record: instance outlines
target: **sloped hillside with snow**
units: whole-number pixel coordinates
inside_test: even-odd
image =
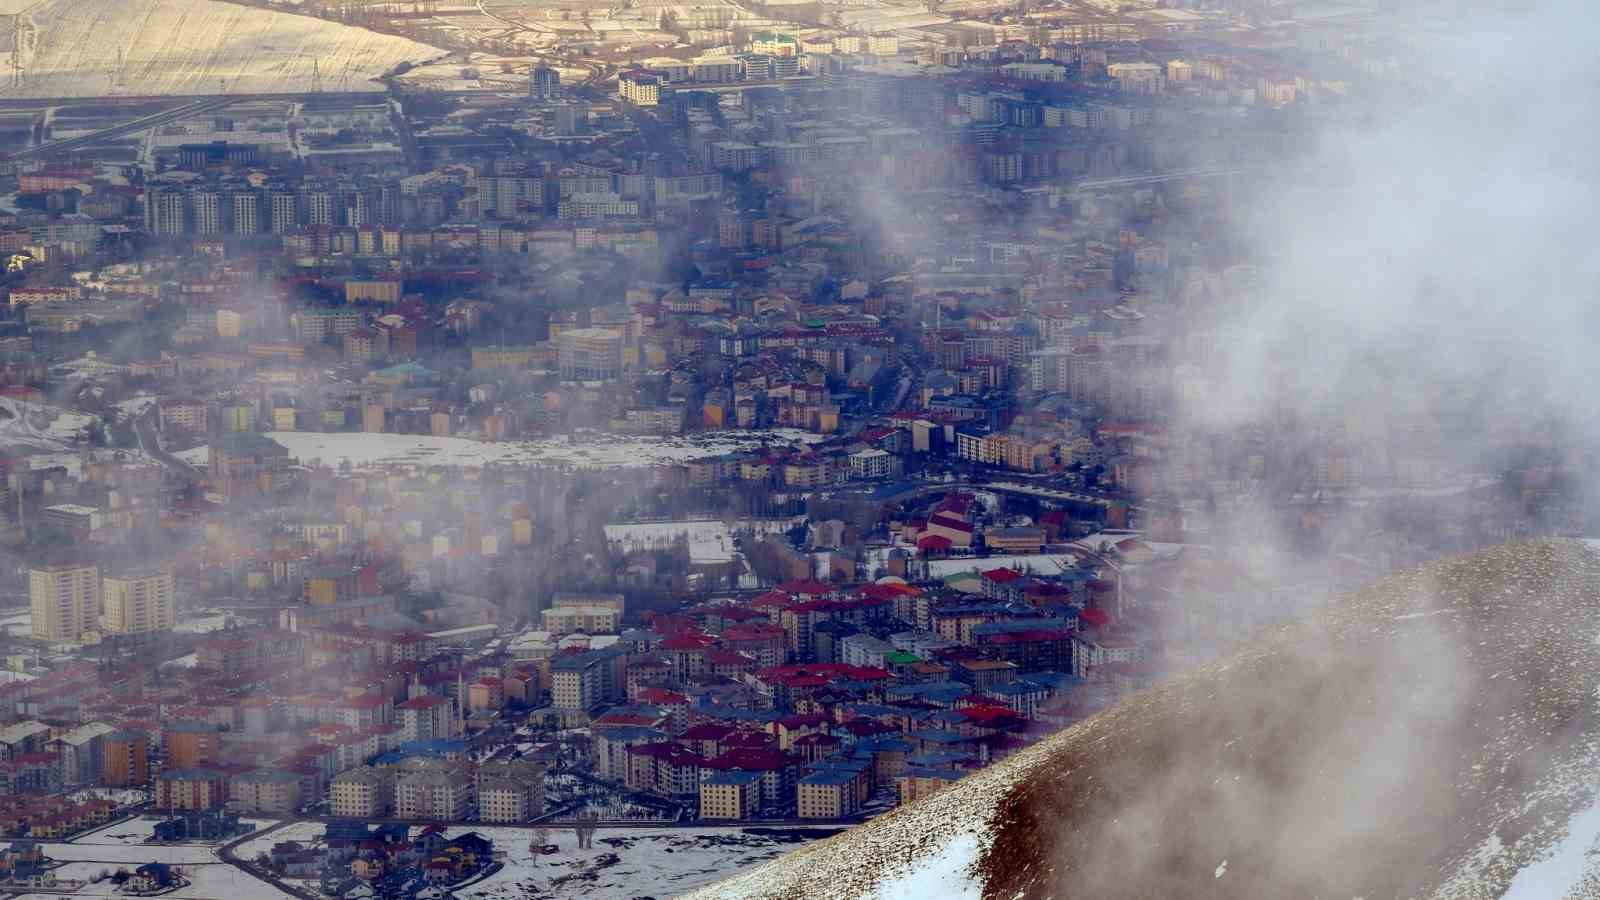
[[[1548,541],[1495,547],[1385,579],[1302,624],[1271,631],[1249,650],[1140,694],[924,801],[744,873],[693,896],[724,898],[1218,898],[1292,897],[1469,899],[1600,898],[1600,552],[1580,541]]]
[[[311,91],[318,75],[324,91],[382,90],[382,85],[371,80],[403,62],[420,62],[438,57],[444,52],[419,42],[304,16],[262,10],[214,0],[43,0],[26,11],[36,31],[35,45],[22,83],[0,85],[0,97],[78,97],[116,95],[177,95]],[[5,57],[9,64],[11,36],[5,34]]]

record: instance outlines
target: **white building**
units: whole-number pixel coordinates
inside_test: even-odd
[[[875,479],[888,477],[892,472],[892,455],[882,449],[868,448],[849,455],[852,479]]]

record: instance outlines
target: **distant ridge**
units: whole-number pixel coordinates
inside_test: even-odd
[[[384,90],[375,79],[404,62],[419,62],[442,56],[445,51],[407,39],[309,17],[210,0],[44,0],[25,9],[32,31],[32,49],[19,61],[13,59],[16,31],[12,14],[26,6],[13,0],[0,1],[0,98],[25,98],[286,93],[321,89],[345,92]]]

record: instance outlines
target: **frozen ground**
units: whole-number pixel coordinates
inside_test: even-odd
[[[77,435],[96,421],[94,416],[50,406],[25,402],[9,398],[0,398],[0,447],[15,450],[61,451],[67,448]]]
[[[461,900],[624,900],[644,896],[671,897],[715,882],[742,868],[775,857],[808,841],[803,830],[781,837],[746,834],[739,829],[600,829],[595,835],[592,850],[578,851],[572,831],[550,830],[545,841],[560,846],[560,852],[546,856],[529,853],[529,829],[481,828],[452,828],[451,835],[472,829],[494,840],[497,848],[506,850],[505,868],[483,881],[454,891]],[[823,837],[831,831],[810,832]]]
[[[115,95],[184,95],[226,93],[274,93],[312,90],[319,77],[321,89],[343,91],[382,90],[373,79],[403,62],[420,62],[441,56],[443,51],[410,40],[304,16],[273,12],[215,0],[43,0],[28,11],[36,31],[36,46],[20,84],[0,86],[0,97],[69,97]],[[9,21],[2,41],[8,60],[11,40]],[[8,0],[3,11],[16,12],[24,4]]]
[[[139,818],[111,825],[68,842],[50,842],[43,844],[46,856],[66,863],[53,871],[58,879],[92,880],[121,868],[132,869],[146,863],[159,861],[180,867],[191,884],[161,896],[181,900],[291,900],[290,896],[220,860],[214,846],[191,844],[173,845],[146,845],[141,842],[152,833],[155,819]],[[87,884],[64,895],[76,897],[107,897],[122,896],[109,879]],[[65,896],[60,892],[25,895],[38,898]]]
[[[304,465],[316,461],[335,467],[347,461],[352,465],[399,465],[480,467],[487,464],[532,465],[586,469],[627,468],[676,463],[773,444],[790,445],[819,441],[822,436],[790,429],[764,431],[735,431],[660,438],[590,434],[575,441],[563,436],[536,441],[490,442],[452,437],[372,433],[273,432],[266,435],[283,445]]]
[[[183,874],[191,883],[172,892],[160,895],[171,900],[283,900],[293,900],[290,895],[230,865],[212,859],[209,863],[183,865]],[[134,861],[122,862],[118,860],[71,862],[52,871],[58,879],[91,879],[102,873],[111,872],[122,866],[133,868],[137,865],[152,861],[156,857],[147,857]],[[108,879],[95,884],[86,884],[68,894],[31,894],[25,896],[38,898],[83,897],[124,897],[129,895],[118,892],[114,883]],[[54,855],[53,848],[58,845],[46,845],[46,855]]]
[[[31,633],[31,608],[7,610],[0,618],[0,627],[5,633],[20,635]]]
[[[158,402],[158,398],[151,394],[139,394],[131,398],[119,402],[115,404],[121,413],[129,417],[136,417],[143,414]]]
[[[753,520],[737,523],[731,529],[728,523],[718,520],[627,523],[605,525],[606,539],[626,551],[664,549],[670,548],[680,536],[688,542],[691,561],[695,563],[713,564],[733,561],[736,554],[733,529],[748,529],[763,534],[781,532],[793,527],[799,519],[788,518],[773,520]]]
[[[326,824],[319,822],[294,822],[272,831],[266,831],[268,826],[262,825],[263,833],[242,843],[234,849],[234,855],[241,860],[252,859],[261,854],[270,851],[274,845],[281,842],[294,841],[308,845],[313,843],[325,833]]]
[[[235,617],[225,611],[210,609],[202,609],[180,614],[179,620],[172,630],[179,632],[196,633],[205,633],[224,629]]]
[[[1020,571],[1036,573],[1042,575],[1057,575],[1065,568],[1070,568],[1078,557],[1074,554],[1059,553],[1055,554],[1040,554],[953,558],[927,561],[929,577],[936,579],[962,573],[987,571],[999,568],[1014,568]]]

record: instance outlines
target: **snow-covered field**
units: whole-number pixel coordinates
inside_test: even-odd
[[[313,843],[325,833],[326,825],[320,822],[303,821],[291,823],[275,830],[267,830],[269,826],[263,825],[260,834],[234,848],[234,855],[241,860],[248,860],[268,851],[276,844],[281,842],[294,841],[308,845]]]
[[[193,633],[205,633],[224,629],[236,618],[225,611],[209,609],[203,609],[181,614],[173,629],[178,632]]]
[[[292,900],[292,896],[232,866],[213,859],[208,863],[183,865],[183,874],[191,883],[161,897],[179,900]],[[147,857],[125,861],[117,860],[72,862],[52,871],[58,879],[90,879],[121,867],[133,868],[154,858]],[[83,897],[120,897],[128,896],[117,891],[115,883],[107,879],[94,884],[86,884],[68,894],[30,894],[25,896],[38,898]],[[46,854],[52,856],[55,845],[46,845]]]
[[[598,829],[591,850],[578,851],[575,834],[569,829],[547,829],[542,841],[560,846],[560,852],[546,856],[529,851],[535,828],[453,826],[446,833],[453,837],[471,830],[494,841],[497,849],[505,852],[505,867],[482,881],[454,890],[459,900],[509,900],[570,898],[588,900],[622,900],[645,896],[674,896],[717,881],[748,865],[773,858],[816,837],[826,836],[835,830],[787,829],[782,836],[745,833],[738,828],[678,829]],[[295,822],[239,845],[233,852],[243,860],[269,851],[274,844],[291,840],[311,845],[325,832],[321,822]]]
[[[353,465],[397,465],[482,467],[487,464],[530,465],[592,469],[627,468],[676,463],[768,445],[792,445],[819,441],[822,436],[791,429],[764,431],[735,431],[662,438],[593,434],[575,442],[564,436],[536,441],[490,442],[462,438],[399,434],[363,433],[275,432],[266,435],[286,447],[303,465],[318,462],[335,467],[347,461]]]
[[[712,564],[732,561],[735,556],[733,529],[748,529],[760,534],[783,532],[794,526],[798,519],[789,518],[773,520],[752,520],[738,523],[731,529],[728,523],[718,520],[625,523],[605,525],[606,538],[624,551],[668,549],[681,537],[688,542],[691,561],[695,563]]]
[[[31,609],[26,608],[17,610],[10,610],[0,617],[0,629],[10,634],[23,635],[31,632]]]
[[[135,417],[143,414],[158,402],[158,398],[151,394],[139,394],[131,398],[119,402],[115,404],[121,413],[130,417]]]
[[[66,448],[77,435],[96,421],[94,416],[50,406],[25,402],[9,398],[0,398],[0,447],[16,450],[60,451]]]
[[[1033,554],[939,559],[926,561],[929,577],[937,579],[961,573],[979,573],[999,568],[1012,568],[1041,575],[1057,575],[1065,568],[1070,568],[1079,557],[1069,553],[1053,554]]]
[[[218,861],[213,848],[205,846],[179,845],[145,845],[140,842],[91,844],[74,842],[65,844],[50,844],[46,850],[47,855],[56,860],[110,862],[140,864],[155,861],[173,864],[204,864]]]
[[[162,862],[181,867],[190,884],[162,896],[182,900],[290,900],[290,896],[220,860],[214,846],[195,844],[167,845],[146,845],[141,842],[151,835],[156,819],[143,817],[110,825],[67,842],[48,842],[43,845],[46,856],[66,863],[52,871],[57,879],[90,881],[120,869],[132,869],[149,862]],[[120,896],[111,880],[103,880],[74,888],[67,897],[103,897]],[[62,893],[41,893],[26,896],[60,898]]]
[[[0,97],[74,97],[112,94],[159,95],[293,92],[311,90],[318,75],[323,89],[345,91],[382,90],[373,79],[403,62],[420,62],[441,56],[443,51],[411,40],[303,16],[268,11],[216,0],[45,0],[28,11],[36,31],[36,46],[21,82],[0,87]]]
[[[627,900],[642,896],[674,896],[715,882],[742,868],[775,857],[806,842],[804,836],[788,840],[769,835],[744,834],[740,829],[599,829],[590,850],[578,851],[573,831],[549,830],[545,841],[560,846],[560,852],[546,856],[529,853],[529,829],[457,828],[450,835],[471,829],[494,840],[497,848],[507,852],[504,868],[483,881],[454,891],[459,900],[518,900],[525,898],[582,898],[586,900]],[[819,838],[831,832],[815,832]]]

